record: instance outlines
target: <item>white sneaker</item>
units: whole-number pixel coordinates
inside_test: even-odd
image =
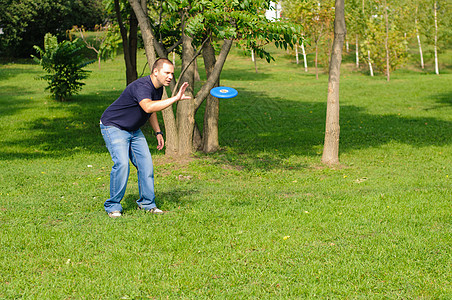
[[[147,212],[155,214],[164,214],[165,212],[161,210],[156,207],[154,208],[153,208],[149,210],[147,210]]]
[[[122,216],[121,212],[119,211],[115,211],[108,213],[108,216],[111,218],[117,218]]]

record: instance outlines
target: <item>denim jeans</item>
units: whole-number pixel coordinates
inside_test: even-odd
[[[110,174],[110,198],[103,204],[107,213],[114,211],[122,211],[122,207],[120,203],[125,193],[130,170],[129,163],[129,159],[137,169],[138,178],[139,198],[136,203],[143,209],[148,210],[156,207],[154,189],[154,177],[152,157],[145,137],[140,129],[136,131],[125,131],[113,126],[106,126],[100,123],[101,132],[111,156],[114,164]]]

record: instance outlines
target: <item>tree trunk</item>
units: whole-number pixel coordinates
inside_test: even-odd
[[[219,148],[218,131],[219,109],[219,99],[209,94],[206,99],[206,106],[204,116],[203,138],[202,143],[202,152],[209,153],[217,151]],[[202,54],[203,56],[204,62],[207,78],[210,77],[216,62],[215,51],[210,41],[204,45]],[[215,86],[219,86],[219,81],[214,85]]]
[[[390,64],[389,45],[389,29],[388,12],[387,1],[385,0],[384,3],[384,10],[385,22],[386,32],[385,41],[386,61],[386,72],[387,80],[389,83],[390,79]]]
[[[307,58],[305,49],[304,45],[304,41],[302,41],[301,48],[302,46],[302,51],[304,62],[304,66],[305,72],[308,72],[307,62]]]
[[[422,47],[420,38],[418,26],[418,21],[416,16],[415,20],[415,28],[418,45],[420,57],[421,68],[423,71],[424,67],[424,63]],[[416,6],[416,15],[417,15],[418,8]]]
[[[177,103],[177,111],[175,116],[172,106],[162,111],[165,123],[166,143],[166,154],[172,156],[190,155],[193,151],[193,136],[195,124],[194,119],[194,114],[209,94],[210,91],[218,81],[223,67],[233,42],[232,40],[225,40],[222,46],[216,62],[210,77],[209,77],[195,96],[193,94],[193,84],[194,66],[193,61],[194,55],[194,50],[191,43],[192,39],[187,36],[182,36],[182,43],[183,50],[182,61],[182,71],[189,64],[179,82],[189,82],[190,85],[185,94],[192,96],[192,100],[181,101]],[[143,0],[129,0],[139,22],[148,62],[151,67],[155,59],[155,52],[161,57],[167,58],[169,52],[159,41],[154,43],[155,35],[149,21]],[[173,93],[176,90],[173,81],[170,86]],[[167,97],[164,90],[163,98]]]
[[[129,40],[127,35],[127,31],[124,25],[122,18],[120,9],[119,0],[114,0],[114,4],[116,16],[119,25],[120,31],[121,36],[123,44],[123,54],[125,62],[126,68],[126,83],[127,85],[137,78],[136,63],[135,66],[135,71],[133,71],[133,65],[131,60],[131,56],[129,44]],[[135,74],[135,77],[132,75]]]
[[[254,49],[251,49],[251,58],[254,63],[255,71],[255,73],[258,73],[257,62],[257,60],[254,54]]]
[[[319,78],[318,73],[318,41],[316,41],[315,46],[315,68],[316,80],[320,79]]]
[[[298,42],[295,46],[295,50],[296,62],[297,66],[299,63],[299,59],[298,46],[299,48],[298,44]]]
[[[374,76],[372,64],[371,60],[370,51],[369,49],[368,52],[368,63],[371,77],[373,77]]]
[[[128,0],[134,11],[139,23],[143,39],[144,46],[148,64],[151,70],[153,64],[156,59],[156,52],[161,57],[166,57],[166,52],[160,43],[154,43],[154,35],[147,16],[146,0]],[[175,118],[172,106],[167,107],[162,113],[165,125],[165,134],[166,142],[165,140],[166,149],[165,154],[169,156],[177,156],[179,147],[178,142],[178,134],[176,124],[176,118]],[[169,98],[164,88],[163,92],[162,99]]]
[[[438,55],[437,46],[438,34],[437,15],[437,1],[435,1],[434,4],[434,25],[435,29],[434,42],[434,48],[435,66],[435,72],[438,76],[439,74],[439,68]]]
[[[133,9],[138,20],[140,27],[143,39],[146,54],[148,62],[151,68],[153,63],[156,59],[155,52],[157,52],[158,56],[162,58],[167,58],[168,53],[167,52],[161,43],[154,43],[155,37],[151,26],[150,21],[147,15],[146,4],[144,0],[128,0]],[[151,49],[150,45],[153,45],[152,49]]]
[[[176,120],[179,142],[179,155],[185,156],[193,153],[193,145],[194,119],[195,108],[193,99],[191,100],[177,102]],[[182,70],[186,69],[179,82],[188,82],[189,86],[186,91],[185,94],[193,98],[193,91],[195,70],[195,66],[192,62],[195,52],[192,43],[192,38],[184,34],[183,33],[182,42],[183,49],[182,56]]]
[[[201,79],[199,73],[197,59],[195,59],[193,63],[194,65],[194,81],[197,82],[201,81]]]
[[[131,68],[127,73],[127,79],[128,83],[130,83],[138,78],[137,67],[137,58],[138,36],[138,21],[134,12],[133,9],[130,9],[129,32],[129,54],[130,58]]]
[[[342,56],[342,50],[346,33],[346,29],[344,11],[344,0],[336,0],[335,3],[334,39],[330,61],[327,106],[326,124],[325,135],[324,150],[323,148],[322,162],[329,165],[339,164],[339,138],[340,134],[339,113],[339,93],[340,71]]]
[[[356,68],[359,69],[359,39],[357,34],[356,36],[356,44],[355,48],[356,64]]]

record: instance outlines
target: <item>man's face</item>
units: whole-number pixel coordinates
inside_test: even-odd
[[[161,69],[154,69],[154,70],[153,74],[157,81],[160,86],[169,86],[170,83],[173,77],[174,70],[174,66],[172,64],[164,63]]]

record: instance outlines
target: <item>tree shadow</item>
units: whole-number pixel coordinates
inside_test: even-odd
[[[1,89],[0,96],[1,94],[0,101],[0,116],[9,116],[17,114],[20,111],[28,108],[29,100],[25,100],[23,96],[31,92],[25,88],[20,88],[21,97],[16,97],[12,95],[17,95],[18,87],[13,85],[2,85],[0,88]]]
[[[437,103],[442,104],[446,104],[452,106],[452,92],[448,92],[450,93],[444,93],[435,95],[433,98],[434,99],[435,99]]]
[[[241,97],[247,101],[232,101],[227,103],[228,109],[227,124],[220,119],[220,130],[219,135],[220,145],[230,150],[216,156],[219,164],[229,163],[240,168],[253,169],[257,168],[270,170],[276,168],[290,169],[307,167],[307,164],[289,164],[286,159],[295,156],[321,156],[324,138],[326,107],[326,103],[288,101],[281,98],[270,98],[263,93],[250,92],[245,89],[240,91]],[[342,105],[340,113],[341,124],[340,147],[340,153],[345,153],[359,149],[379,147],[393,141],[418,147],[424,147],[432,145],[442,146],[452,143],[452,122],[430,117],[410,117],[393,114],[376,115],[368,113],[361,107],[350,105]],[[439,100],[449,105],[448,95],[446,95]]]
[[[49,99],[54,102],[49,105],[49,110],[57,112],[60,110],[69,111],[69,116],[64,118],[48,116],[36,118],[29,122],[25,123],[23,128],[17,130],[25,134],[17,139],[10,139],[4,142],[0,154],[0,159],[5,159],[9,160],[18,159],[34,159],[42,157],[67,157],[81,151],[86,151],[96,153],[106,152],[105,145],[100,132],[99,125],[99,120],[103,112],[118,96],[118,92],[113,91],[111,92],[103,92],[103,96],[93,95],[77,95],[72,97],[70,101],[66,102],[59,102]],[[26,104],[25,100],[19,100],[18,104],[12,105],[8,105],[8,114],[14,114],[18,109],[25,108]],[[9,151],[6,149],[14,149],[14,151]]]
[[[222,80],[233,81],[259,81],[267,79],[273,75],[265,73],[260,72],[256,73],[253,66],[251,70],[248,70],[238,69],[229,67],[229,68],[222,70],[221,74],[221,78]]]
[[[219,134],[220,146],[229,149],[214,156],[220,164],[226,163],[249,169],[306,168],[308,164],[298,163],[288,163],[288,158],[295,156],[313,157],[320,156],[323,146],[326,106],[325,102],[292,101],[278,97],[270,97],[264,93],[241,89],[237,101],[222,101],[219,124]],[[0,159],[8,160],[21,159],[34,159],[44,157],[58,158],[71,156],[79,152],[98,153],[107,153],[99,128],[99,120],[102,113],[119,95],[119,91],[103,91],[101,95],[93,94],[75,95],[70,102],[56,103],[49,108],[56,111],[63,110],[70,113],[67,118],[40,117],[33,119],[17,130],[24,135],[4,141],[0,153]],[[340,152],[345,153],[355,150],[381,146],[394,141],[418,147],[433,145],[441,146],[450,144],[452,139],[452,122],[433,118],[409,117],[392,114],[377,115],[368,113],[361,107],[350,105],[341,105],[341,129]],[[451,105],[450,94],[445,93],[433,97],[430,101],[435,100],[441,105]],[[25,100],[19,100],[8,113],[13,115],[15,110],[24,108],[27,104]],[[237,70],[228,70],[223,75],[241,79],[236,74]],[[255,77],[256,73],[239,72],[244,76]],[[270,76],[263,73],[256,76]]]
[[[34,80],[35,79],[37,75],[43,75],[44,71],[41,69],[34,69],[29,67],[30,65],[34,65],[36,64],[30,62],[30,60],[26,61],[28,62],[23,63],[19,63],[15,62],[14,65],[18,65],[20,64],[25,66],[27,67],[21,68],[13,67],[10,65],[6,64],[0,65],[0,80],[6,80],[19,76],[23,75],[25,71],[29,76],[30,80]],[[17,88],[16,91],[17,93]]]

